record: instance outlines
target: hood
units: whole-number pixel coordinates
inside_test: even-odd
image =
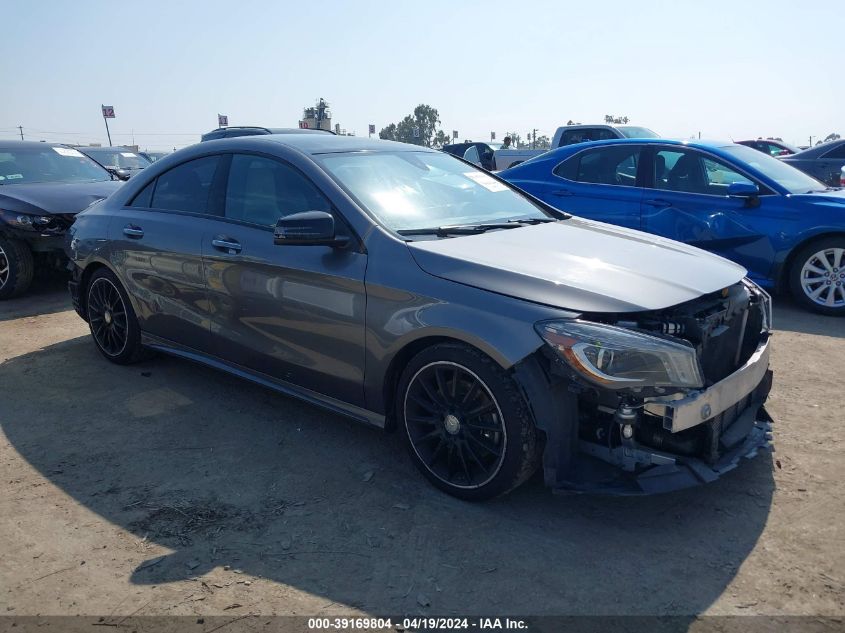
[[[107,197],[121,186],[121,181],[105,181],[74,183],[36,183],[0,186],[0,209],[23,213],[44,214],[75,214],[84,209],[93,202]]]
[[[430,274],[459,283],[526,300],[580,312],[632,312],[667,308],[719,290],[740,280],[747,273],[743,267],[694,247],[637,231],[577,218],[557,222],[438,240],[409,242],[410,251],[420,267]]]
[[[795,200],[805,203],[818,204],[823,204],[838,208],[845,210],[845,188],[830,188],[827,190],[814,193],[800,194],[791,194],[790,197]]]

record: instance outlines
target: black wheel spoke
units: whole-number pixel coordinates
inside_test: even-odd
[[[478,417],[486,413],[492,412],[496,410],[496,405],[492,402],[484,402],[484,403],[466,413],[465,416],[466,418],[470,419]]]
[[[470,433],[466,436],[469,440],[489,453],[498,457],[501,455],[501,451],[496,449],[496,447],[487,444]]]

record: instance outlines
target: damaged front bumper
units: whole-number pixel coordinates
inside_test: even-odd
[[[737,445],[723,452],[716,462],[710,463],[697,457],[684,456],[658,451],[649,447],[623,446],[609,449],[587,442],[579,442],[580,453],[576,458],[575,472],[580,474],[571,480],[559,482],[553,491],[561,493],[578,493],[593,492],[605,494],[632,495],[664,493],[712,482],[737,467],[743,458],[750,459],[756,456],[759,450],[771,448],[772,430],[772,420],[762,404],[758,404],[742,412],[750,423],[750,431]],[[620,464],[626,461],[633,461],[638,465],[631,473],[620,469]]]
[[[648,417],[650,431],[635,424],[627,438],[620,433],[620,442],[602,444],[579,437],[577,425],[570,422],[578,417],[578,389],[540,370],[540,363],[517,366],[516,376],[532,405],[538,426],[545,432],[547,442],[543,458],[546,485],[560,493],[596,493],[622,495],[636,495],[668,492],[711,482],[737,467],[743,458],[750,459],[771,445],[773,422],[764,405],[772,385],[772,373],[769,367],[769,334],[765,332],[754,352],[743,366],[709,388],[668,398],[648,398],[642,404],[641,418]],[[679,439],[696,433],[698,450],[691,454],[678,449]],[[547,379],[546,385],[541,384],[541,375]]]

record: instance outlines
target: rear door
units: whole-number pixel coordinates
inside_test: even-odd
[[[212,314],[211,337],[216,355],[250,370],[357,405],[363,405],[364,332],[366,255],[353,248],[338,249],[325,246],[274,246],[273,228],[280,216],[307,211],[324,211],[334,214],[339,233],[351,233],[326,196],[293,165],[273,157],[249,153],[233,154],[225,194],[224,213],[202,236],[202,252]]]
[[[754,278],[765,279],[769,276],[775,252],[769,236],[781,212],[780,197],[743,172],[740,167],[729,164],[717,157],[694,149],[675,146],[652,146],[644,161],[650,167],[642,207],[642,227],[644,231],[697,246],[732,260],[746,267]],[[761,196],[751,204],[745,199],[728,197],[728,186],[734,182],[755,184],[760,188]]]
[[[222,206],[222,159],[220,155],[212,155],[185,162],[165,172],[139,192],[127,206],[117,211],[110,225],[110,237],[113,247],[113,261],[133,300],[141,329],[146,333],[200,350],[207,349],[209,321],[202,264],[202,237],[207,216],[217,214]]]
[[[577,153],[555,167],[553,174],[540,183],[532,184],[532,192],[546,202],[564,211],[580,216],[631,228],[639,229],[641,204],[643,193],[638,181],[643,145],[625,143],[592,148]]]

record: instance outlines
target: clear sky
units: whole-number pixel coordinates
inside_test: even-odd
[[[845,135],[845,43],[841,2],[820,0],[600,1],[428,0],[288,2],[154,0],[118,1],[0,0],[0,138],[13,138],[22,124],[26,139],[86,143],[107,141],[99,105],[114,105],[118,117],[110,122],[115,143],[135,142],[148,149],[182,147],[216,126],[216,113],[228,114],[230,123],[295,127],[304,107],[322,96],[331,103],[335,123],[364,136],[369,122],[380,128],[405,116],[420,102],[438,108],[445,131],[458,130],[462,139],[486,140],[493,129],[500,140],[505,131],[551,133],[570,118],[585,123],[602,121],[605,114],[623,115],[666,136],[736,139],[772,135],[797,144],[834,132]]]

